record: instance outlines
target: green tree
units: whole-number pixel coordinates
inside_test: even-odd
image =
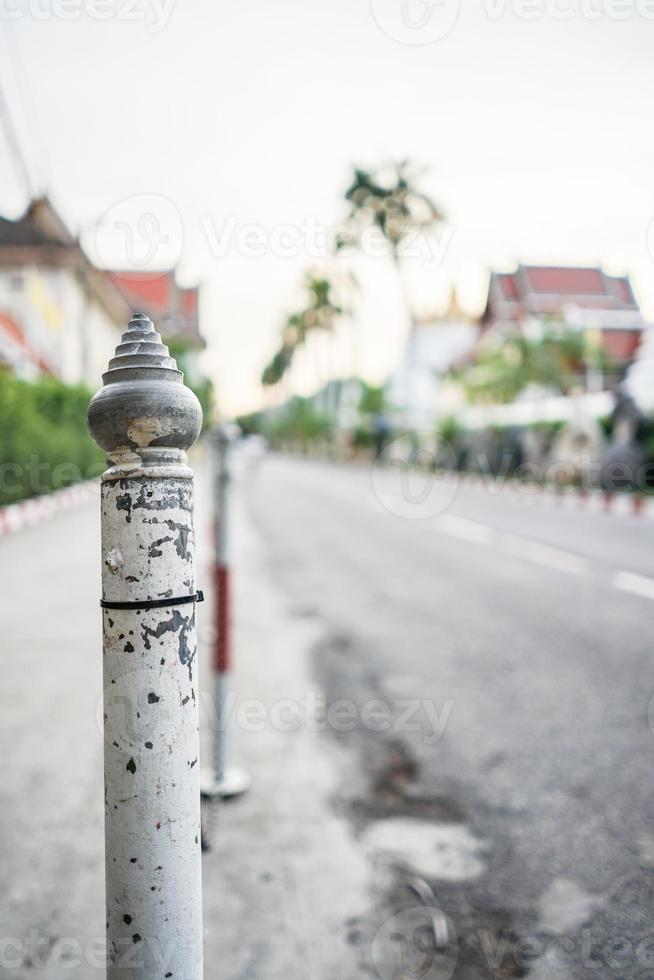
[[[283,342],[281,346],[275,353],[262,372],[261,383],[266,387],[273,387],[280,383],[291,366],[296,347],[290,346]]]
[[[212,426],[215,407],[215,390],[214,385],[210,378],[203,376],[198,377],[192,368],[191,356],[198,350],[193,343],[181,338],[175,338],[166,340],[170,355],[176,360],[178,368],[183,371],[185,384],[193,390],[200,403],[203,414],[203,431]]]
[[[358,409],[361,416],[368,416],[381,415],[386,411],[387,407],[385,390],[383,386],[373,386],[361,381],[362,389]]]
[[[68,385],[54,378],[45,377],[33,382],[21,381],[7,371],[0,371],[0,504],[7,504],[35,495],[47,493],[86,478],[99,475],[104,468],[105,456],[90,437],[86,425],[86,413],[91,392],[82,385]]]
[[[264,386],[271,387],[279,384],[291,367],[295,353],[307,340],[314,331],[333,332],[337,321],[346,311],[339,301],[335,298],[336,288],[331,279],[323,274],[310,270],[304,275],[303,288],[305,302],[301,309],[289,315],[283,326],[280,346],[262,372],[261,381]]]
[[[481,345],[478,349],[474,363],[455,375],[462,383],[470,401],[511,402],[530,384],[542,386],[565,395],[574,387],[583,382],[587,354],[585,336],[580,332],[554,322],[547,324],[541,338],[532,338],[519,334],[505,339],[500,343],[495,342]],[[608,360],[602,353],[601,358],[602,369],[607,370],[611,367]]]
[[[264,427],[264,433],[274,443],[289,440],[300,443],[305,447],[311,442],[321,438],[328,439],[331,434],[331,425],[327,416],[318,410],[311,399],[295,396],[290,399],[288,403],[269,420]]]
[[[351,183],[345,193],[345,200],[349,206],[349,212],[346,229],[337,242],[337,249],[355,245],[359,242],[361,232],[371,225],[379,230],[388,244],[391,258],[400,282],[411,332],[415,329],[415,315],[409,289],[406,283],[402,260],[402,244],[417,231],[428,232],[434,231],[444,220],[444,213],[428,194],[418,188],[417,183],[420,175],[409,161],[403,160],[387,168],[379,168],[375,170],[354,169]]]

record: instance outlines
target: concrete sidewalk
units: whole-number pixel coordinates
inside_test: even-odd
[[[98,496],[37,526],[0,540],[1,647],[0,736],[3,747],[0,781],[0,977],[15,980],[86,980],[104,976],[104,877],[102,803],[102,712]],[[337,816],[330,802],[335,787],[340,748],[304,722],[315,686],[309,672],[311,649],[321,637],[319,623],[293,611],[265,569],[261,544],[234,495],[236,700],[231,719],[232,759],[249,770],[253,785],[248,795],[220,809],[215,849],[203,857],[207,980],[246,978],[346,978],[360,975],[357,947],[348,941],[352,921],[368,906],[366,866],[346,818]],[[201,654],[201,718],[204,767],[211,764],[212,682],[209,664],[211,641],[211,506],[208,468],[201,449],[192,461],[196,470],[198,580],[209,600],[197,609]]]
[[[222,980],[284,978],[339,980],[360,975],[357,947],[347,940],[353,922],[368,906],[366,863],[345,819],[337,816],[330,802],[337,782],[338,748],[317,731],[312,708],[321,695],[310,675],[310,651],[321,640],[319,624],[291,608],[266,571],[261,545],[236,496],[233,510],[235,647],[235,696],[229,722],[230,761],[246,768],[253,778],[249,794],[221,806],[214,846],[204,859],[205,976]],[[204,765],[209,764],[213,701],[208,658],[208,629],[200,630],[202,654],[201,713]],[[209,581],[210,548],[202,529],[210,526],[206,496],[207,480],[199,485],[197,518],[201,580]],[[204,605],[200,620],[210,624],[210,606]]]

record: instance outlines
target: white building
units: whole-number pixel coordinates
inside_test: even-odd
[[[651,414],[654,410],[654,327],[649,327],[645,333],[635,361],[627,372],[625,386],[634,399],[641,410]]]
[[[129,304],[107,272],[95,268],[47,199],[41,198],[32,202],[25,214],[16,221],[0,218],[0,363],[27,380],[47,373],[70,383],[83,382],[92,388],[96,388],[130,316]]]
[[[463,361],[476,345],[479,335],[478,325],[461,311],[453,293],[449,309],[444,315],[418,321],[407,341],[400,363],[388,380],[388,402],[402,414],[407,426],[414,429],[432,429],[436,419],[455,413],[462,407],[461,389],[446,380],[446,376],[456,364]]]

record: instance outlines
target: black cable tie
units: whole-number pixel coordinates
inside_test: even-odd
[[[100,599],[100,606],[105,609],[124,610],[145,610],[155,608],[159,608],[190,603],[199,603],[204,601],[204,596],[202,590],[198,590],[195,594],[180,597],[124,602],[116,602]]]

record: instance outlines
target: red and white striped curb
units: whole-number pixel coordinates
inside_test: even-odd
[[[26,527],[32,526],[58,513],[71,509],[97,495],[99,486],[99,480],[90,480],[44,495],[35,497],[0,508],[0,537],[19,531]]]
[[[578,487],[557,489],[551,486],[522,483],[511,479],[501,480],[481,475],[461,473],[457,475],[452,475],[452,479],[459,479],[464,487],[482,490],[491,496],[508,495],[528,503],[553,505],[569,509],[583,509],[596,512],[654,518],[654,496],[632,493],[611,493],[595,489],[585,490]]]

